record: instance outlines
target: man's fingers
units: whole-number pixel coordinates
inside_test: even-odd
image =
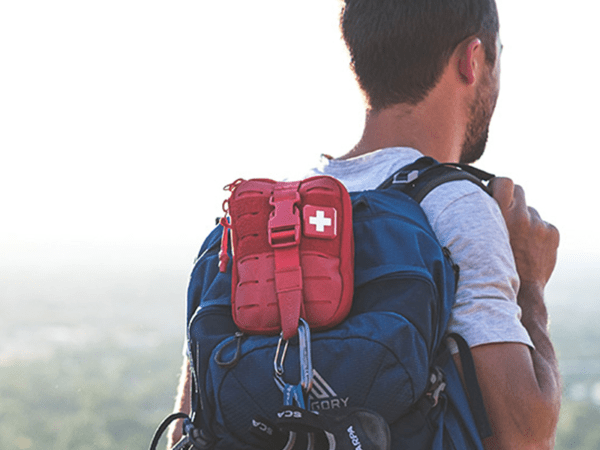
[[[528,209],[525,196],[525,192],[523,188],[519,185],[514,185],[513,198],[513,205],[510,206],[514,207],[517,211],[525,211]]]
[[[548,222],[543,220],[538,214],[539,219],[543,224],[548,236],[548,241],[551,246],[555,248],[559,247],[560,239],[560,235],[559,231],[556,226]]]
[[[529,207],[526,202],[525,191],[521,186],[515,185],[511,179],[505,178],[495,178],[490,181],[489,186],[495,199],[498,203],[507,226],[510,238],[510,242],[521,282],[535,282],[544,286],[547,282],[551,275],[556,263],[556,252],[560,238],[558,230],[552,225],[544,221],[535,208]]]
[[[551,224],[544,221],[536,209],[527,205],[525,193],[524,189],[519,185],[515,185],[513,181],[509,178],[503,177],[496,177],[490,180],[489,186],[492,191],[493,196],[499,205],[511,233],[520,233],[527,227],[537,224],[546,230],[550,239],[550,243],[557,247],[559,240],[559,233],[556,227]]]
[[[522,219],[527,219],[528,215],[528,208],[526,203],[525,192],[523,188],[519,185],[515,185],[513,181],[509,178],[501,177],[496,177],[490,181],[489,186],[492,190],[493,197],[495,198],[499,205],[502,212],[506,220],[507,213],[514,214]]]
[[[554,244],[557,249],[560,243],[560,233],[557,227],[550,223],[547,223],[551,230],[551,234],[553,239],[553,244]]]
[[[533,207],[528,207],[530,218],[536,220],[545,224],[545,223],[542,219],[538,211]]]
[[[532,221],[537,223],[543,227],[546,231],[548,233],[549,239],[550,244],[557,247],[559,242],[560,234],[557,228],[552,224],[542,219],[539,213],[536,209],[532,207],[528,207],[529,214]]]
[[[514,183],[511,179],[503,177],[495,177],[489,182],[489,186],[492,191],[494,199],[498,202],[500,208],[503,212],[509,209],[513,201],[514,189]]]

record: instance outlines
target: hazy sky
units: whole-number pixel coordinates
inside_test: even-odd
[[[223,185],[239,177],[300,175],[324,154],[341,155],[353,146],[362,132],[363,108],[336,25],[340,5],[336,0],[187,1],[45,1],[1,2],[0,8],[0,258],[31,262],[63,252],[76,255],[80,248],[103,248],[117,260],[128,243],[148,248],[187,249],[192,255],[220,212]],[[477,165],[494,173],[511,176],[526,189],[529,202],[561,230],[563,252],[600,255],[600,239],[597,229],[599,142],[597,135],[600,95],[598,75],[597,1],[575,0],[566,3],[555,0],[498,0],[503,45],[502,88],[485,158]]]

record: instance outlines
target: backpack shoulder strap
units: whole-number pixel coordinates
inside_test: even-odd
[[[397,171],[380,185],[377,189],[386,189],[390,188],[400,190],[404,192],[419,203],[424,199],[427,194],[437,187],[447,182],[459,180],[466,180],[474,183],[490,195],[492,194],[488,186],[484,183],[492,179],[495,175],[465,164],[441,163],[430,157],[423,157]]]
[[[422,157],[396,172],[380,185],[377,189],[394,189],[402,191],[419,203],[424,199],[427,194],[437,187],[450,181],[465,180],[472,182],[492,196],[491,189],[484,183],[492,179],[494,175],[468,165],[460,164],[442,164],[429,157]],[[446,337],[455,341],[458,348],[464,377],[467,399],[474,421],[475,426],[482,440],[492,435],[492,431],[477,378],[474,362],[467,342],[458,334],[452,333]],[[435,363],[441,366],[445,365],[443,361],[449,357],[449,350],[442,351],[442,358]]]
[[[449,333],[446,337],[455,341],[459,351],[459,355],[463,371],[464,381],[464,385],[467,395],[467,399],[478,431],[481,439],[483,440],[493,434],[483,399],[483,397],[477,377],[475,365],[469,345],[462,336],[456,333]]]

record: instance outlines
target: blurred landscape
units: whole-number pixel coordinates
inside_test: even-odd
[[[185,295],[193,254],[187,266],[175,264],[102,264],[98,261],[48,268],[4,265],[0,282],[0,450],[22,450],[40,448],[53,450],[146,449],[156,426],[171,411],[180,368],[185,316]],[[560,359],[564,385],[564,398],[556,449],[600,450],[600,333],[597,322],[600,315],[599,259],[573,256],[561,259],[554,278],[546,290],[552,319],[551,331]]]

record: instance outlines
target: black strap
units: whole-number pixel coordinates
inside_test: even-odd
[[[451,333],[446,336],[455,341],[458,347],[468,399],[475,423],[482,440],[492,435],[492,430],[484,403],[481,391],[477,378],[475,366],[470,348],[462,336],[456,333]]]
[[[158,444],[160,439],[171,423],[176,420],[188,418],[188,415],[184,413],[173,413],[163,420],[163,421],[156,430],[149,448],[151,450],[156,450]]]
[[[170,414],[167,418],[166,417],[156,430],[150,445],[149,450],[156,450],[159,443],[160,439],[171,423],[177,420],[184,419],[184,424],[183,429],[184,433],[184,437],[174,446],[172,450],[179,450],[183,449],[192,450],[208,450],[210,447],[210,443],[204,437],[200,431],[195,427],[187,414],[181,412]]]
[[[402,168],[387,179],[377,189],[387,189],[391,188],[403,191],[419,203],[424,199],[427,194],[437,187],[447,182],[459,180],[466,180],[472,182],[491,195],[491,191],[485,183],[495,176],[494,175],[465,164],[441,163],[430,157],[423,157],[410,164]]]
[[[313,448],[326,448],[330,450],[355,450],[359,448],[374,450],[391,450],[391,435],[389,426],[383,417],[374,411],[358,407],[348,407],[340,409],[321,411],[317,414],[294,406],[284,406],[278,413],[277,426],[283,430],[298,434],[307,433],[312,433],[317,442],[323,443],[327,446],[317,446]]]

